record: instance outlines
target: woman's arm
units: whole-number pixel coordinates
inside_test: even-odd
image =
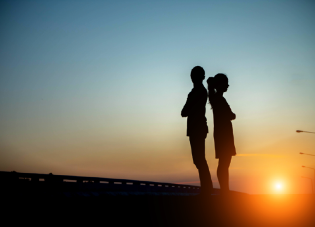
[[[235,120],[236,118],[236,117],[235,113],[233,113],[229,105],[227,103],[228,109],[228,114],[229,120]]]
[[[235,120],[236,118],[236,116],[232,111],[231,114],[230,120]]]
[[[230,121],[235,119],[236,117],[236,116],[232,111],[226,100],[222,97],[223,98],[219,98],[216,102],[216,110],[221,119],[228,120]]]

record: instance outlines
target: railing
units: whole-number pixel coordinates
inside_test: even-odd
[[[14,183],[33,185],[42,185],[46,184],[53,185],[57,187],[62,191],[67,191],[71,190],[80,191],[96,191],[119,192],[161,193],[176,193],[197,194],[201,191],[199,186],[186,185],[160,182],[143,181],[124,179],[103,178],[95,177],[70,176],[64,175],[44,174],[28,173],[10,172],[0,171],[0,179],[2,182],[5,181],[9,184]]]

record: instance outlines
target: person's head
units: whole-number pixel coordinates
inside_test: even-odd
[[[208,85],[208,90],[210,89],[214,89],[218,92],[226,92],[229,86],[228,82],[228,78],[225,74],[221,73],[219,73],[214,76],[215,77],[209,77],[207,81]]]
[[[194,84],[202,83],[202,82],[205,78],[205,72],[203,68],[199,66],[195,66],[191,71],[191,79]]]

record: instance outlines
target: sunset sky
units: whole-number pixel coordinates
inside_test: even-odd
[[[282,184],[282,193],[311,193],[310,181],[300,176],[314,178],[314,171],[300,166],[315,168],[315,156],[300,155],[299,152],[315,154],[315,134],[296,133],[296,129],[315,132],[315,2],[310,0],[282,1],[225,1],[160,1],[0,1],[0,171],[10,171],[130,179],[199,185],[198,172],[192,161],[189,140],[186,136],[186,118],[181,117],[180,112],[192,87],[189,71],[198,64],[204,68],[207,78],[218,73],[228,74],[230,87],[224,95],[236,117],[233,123],[237,156],[233,157],[230,169],[230,190],[252,193],[277,193],[276,184]],[[213,119],[211,108],[208,103],[206,107],[209,131],[206,143],[206,155],[215,187],[219,187],[216,175],[217,160],[214,156]]]

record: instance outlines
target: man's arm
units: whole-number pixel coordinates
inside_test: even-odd
[[[181,112],[181,116],[184,117],[188,117],[189,109],[189,100],[187,97],[187,100]]]
[[[187,100],[181,112],[181,116],[184,117],[188,117],[193,107],[193,102],[192,97],[190,92],[187,99]]]

